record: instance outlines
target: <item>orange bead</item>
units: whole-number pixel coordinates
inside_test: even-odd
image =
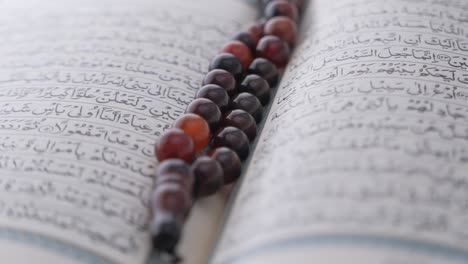
[[[234,40],[227,43],[222,50],[222,52],[229,53],[233,54],[235,56],[240,60],[242,64],[244,69],[247,69],[253,59],[251,51],[245,44],[240,41],[236,40]]]
[[[174,127],[178,128],[184,131],[188,135],[192,138],[195,147],[195,151],[198,152],[204,149],[208,145],[210,136],[210,129],[208,124],[203,118],[198,115],[190,113],[187,113],[182,116],[175,121]]]

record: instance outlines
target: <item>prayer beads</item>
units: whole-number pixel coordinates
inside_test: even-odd
[[[296,45],[297,25],[305,1],[299,0],[261,0],[263,18],[235,35],[210,62],[208,72],[202,81],[202,86],[195,95],[196,99],[189,104],[184,114],[176,120],[174,127],[165,131],[156,144],[155,153],[160,163],[155,174],[155,187],[151,200],[153,215],[149,225],[153,240],[153,247],[160,252],[165,252],[175,257],[175,248],[181,237],[183,224],[189,213],[193,198],[200,198],[214,194],[224,185],[232,184],[240,177],[242,169],[242,161],[248,158],[250,151],[250,143],[257,135],[257,123],[262,120],[264,107],[269,102],[271,89],[278,83],[280,73],[289,60],[292,48]]]

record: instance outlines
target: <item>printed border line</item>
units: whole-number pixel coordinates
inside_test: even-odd
[[[442,257],[451,260],[463,261],[464,263],[468,263],[468,250],[461,249],[444,245],[434,243],[414,240],[368,235],[352,235],[333,234],[329,235],[313,235],[303,236],[267,243],[216,263],[229,264],[236,264],[253,257],[271,251],[287,248],[292,248],[302,246],[312,246],[313,248],[335,246],[365,246],[375,248],[383,248],[420,253],[424,253],[428,255]]]
[[[25,244],[50,251],[56,254],[74,259],[87,264],[119,264],[105,257],[73,245],[69,243],[38,234],[30,232],[19,230],[7,228],[0,228],[0,240],[8,240]]]

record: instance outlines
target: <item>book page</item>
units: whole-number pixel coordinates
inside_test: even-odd
[[[16,1],[4,0],[0,2],[0,163],[0,259],[16,264],[23,263],[144,263],[151,248],[147,226],[150,216],[148,202],[153,186],[155,166],[154,145],[162,131],[171,126],[175,119],[182,114],[200,86],[210,60],[233,34],[256,17],[256,9],[244,1],[212,0],[194,1],[154,0],[107,0],[103,1],[41,0]]]
[[[283,263],[303,264],[308,263],[413,264],[417,263],[434,264],[468,263],[468,2],[460,0],[315,0],[310,3],[303,27],[303,39],[286,71],[258,144],[231,210],[212,264]]]

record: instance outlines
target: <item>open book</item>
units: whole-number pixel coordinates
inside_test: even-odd
[[[304,15],[300,42],[277,88],[260,135],[221,224],[219,219],[224,207],[224,198],[220,196],[198,201],[191,214],[180,249],[188,264],[314,263],[411,264],[445,264],[468,263],[468,5],[465,0],[311,0]],[[90,264],[95,263],[129,264],[162,263],[151,252],[147,223],[149,218],[148,201],[153,185],[155,162],[153,147],[159,135],[181,115],[199,87],[210,60],[232,35],[258,16],[254,1],[214,0],[180,1],[170,0],[47,0],[0,0],[0,263]]]

